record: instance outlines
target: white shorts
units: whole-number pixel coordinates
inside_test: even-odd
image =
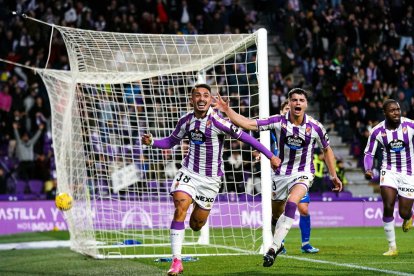
[[[398,195],[406,198],[413,199],[414,199],[414,176],[391,171],[387,170],[381,170],[380,182],[380,186],[387,186],[393,188],[398,191]]]
[[[171,194],[175,192],[180,191],[187,193],[195,201],[197,205],[203,209],[210,210],[212,207],[219,190],[221,182],[220,178],[209,177],[196,174],[190,171],[183,167],[178,172],[171,186]]]
[[[297,184],[305,186],[308,192],[311,186],[315,176],[311,173],[307,173],[297,173],[294,175],[278,175],[272,174],[272,200],[278,200],[282,201],[287,199],[290,190],[293,186]]]

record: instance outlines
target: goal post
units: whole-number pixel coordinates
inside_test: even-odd
[[[140,138],[143,133],[150,133],[155,137],[166,137],[173,131],[179,118],[191,109],[189,102],[190,92],[195,83],[205,82],[211,86],[213,95],[219,93],[230,101],[231,106],[244,115],[251,118],[269,116],[269,100],[267,68],[267,32],[263,28],[252,34],[179,35],[130,34],[90,31],[58,26],[53,26],[61,33],[67,49],[70,65],[70,71],[36,69],[44,81],[51,102],[53,147],[55,152],[58,192],[68,192],[74,197],[73,208],[64,214],[69,227],[72,250],[98,258],[117,258],[163,256],[170,256],[169,230],[174,208],[169,192],[172,181],[187,150],[188,141],[184,141],[170,150],[149,148],[141,144]],[[265,157],[258,164],[254,149],[226,136],[226,142],[223,150],[225,173],[222,187],[217,197],[204,230],[194,233],[188,226],[187,216],[183,254],[192,256],[258,254],[271,242],[270,163]],[[270,146],[269,132],[253,133],[265,146]]]

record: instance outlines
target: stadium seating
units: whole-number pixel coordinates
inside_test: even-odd
[[[23,180],[17,180],[15,183],[15,194],[18,195],[23,195],[25,192],[27,186],[27,182]]]

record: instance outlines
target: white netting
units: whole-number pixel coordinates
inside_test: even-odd
[[[191,109],[188,99],[190,90],[196,82],[206,82],[212,86],[213,92],[229,97],[232,106],[246,116],[253,118],[259,116],[259,65],[267,67],[266,56],[258,58],[258,33],[242,35],[210,35],[196,36],[124,34],[88,31],[57,26],[66,44],[70,62],[71,71],[37,70],[44,80],[51,101],[53,136],[57,167],[58,190],[71,193],[75,200],[73,208],[66,213],[70,231],[73,250],[99,258],[116,257],[170,256],[169,230],[174,208],[168,192],[178,166],[186,152],[186,141],[170,150],[148,149],[140,144],[140,135],[150,132],[156,137],[167,137],[175,127],[179,117]],[[209,221],[200,235],[187,228],[183,255],[234,254],[258,252],[263,241],[262,234],[261,195],[259,191],[260,183],[260,169],[250,147],[227,138],[226,148],[224,152],[226,179],[211,213]],[[260,88],[267,98],[267,82],[260,83]],[[268,110],[261,107],[261,112]]]

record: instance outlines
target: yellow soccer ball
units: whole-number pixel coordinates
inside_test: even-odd
[[[55,200],[55,204],[58,209],[62,211],[66,211],[72,208],[73,200],[72,196],[67,193],[60,193],[56,196]]]

